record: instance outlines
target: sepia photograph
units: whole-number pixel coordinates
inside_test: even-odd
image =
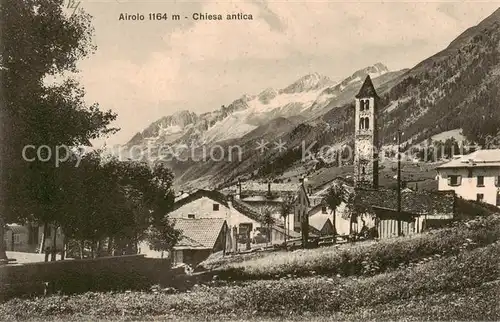
[[[0,321],[500,321],[500,1],[491,1],[179,0],[1,0],[0,9]]]

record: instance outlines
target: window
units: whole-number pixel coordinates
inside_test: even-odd
[[[14,234],[13,236],[14,242],[15,244],[19,244],[20,242],[20,235],[18,234]]]
[[[449,175],[448,178],[448,185],[453,186],[459,186],[461,183],[461,176],[457,175]]]
[[[359,128],[360,130],[364,129],[365,124],[364,123],[364,118],[360,118],[359,124]]]
[[[478,176],[477,179],[477,187],[484,187],[484,176]]]
[[[365,119],[365,129],[369,129],[370,127],[369,123],[369,119],[367,116]]]
[[[322,214],[327,214],[327,207],[326,206],[322,206]]]
[[[477,196],[476,200],[479,202],[483,202],[484,198],[484,194],[477,194]]]
[[[500,176],[497,176],[495,179],[495,186],[500,187]]]
[[[369,100],[361,100],[360,103],[360,111],[368,110],[369,108]]]
[[[188,214],[188,218],[191,219],[195,219],[195,214]]]
[[[219,204],[213,204],[213,211],[219,211]]]
[[[500,190],[498,193],[497,191],[496,206],[500,207]]]
[[[362,167],[362,169],[361,174],[364,175],[366,174],[366,170],[365,167]]]

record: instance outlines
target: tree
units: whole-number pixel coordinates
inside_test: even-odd
[[[82,257],[85,244],[89,242],[92,257],[99,255],[106,241],[108,254],[115,253],[121,254],[137,252],[139,241],[148,240],[158,249],[167,250],[177,242],[178,234],[168,220],[167,214],[172,208],[174,197],[172,189],[173,176],[170,170],[160,163],[151,166],[143,162],[122,162],[113,157],[103,158],[102,151],[94,151],[81,157],[80,166],[76,168],[66,164],[58,183],[67,197],[68,201],[60,206],[62,211],[67,214],[60,219],[60,225],[68,237],[79,241]]]
[[[324,197],[324,201],[331,210],[333,216],[333,220],[334,236],[337,234],[336,229],[336,210],[343,200],[342,199],[342,195],[343,197],[342,191],[340,187],[336,185],[334,185],[328,189],[326,196]]]
[[[152,225],[148,230],[146,234],[146,239],[149,245],[153,250],[158,251],[170,251],[175,245],[181,236],[181,231],[176,229],[174,224],[166,218],[162,218],[156,225]]]
[[[285,235],[284,240],[286,246],[287,240],[287,234],[289,233],[288,224],[288,219],[289,215],[293,212],[294,206],[293,201],[293,197],[285,197],[281,205],[280,210],[280,214],[284,221]]]
[[[261,208],[261,220],[262,224],[266,227],[267,231],[266,246],[270,241],[271,243],[271,228],[275,221],[272,215],[272,208],[268,206],[266,206]]]
[[[76,62],[94,51],[95,47],[91,42],[93,30],[90,24],[90,16],[80,11],[70,16],[63,12],[63,0],[26,0],[24,1],[5,1],[0,8],[2,34],[0,44],[1,51],[0,60],[3,91],[1,99],[0,130],[0,153],[2,165],[0,176],[3,186],[0,201],[2,220],[22,222],[35,220],[45,225],[61,221],[62,212],[60,206],[65,197],[61,192],[56,180],[59,170],[53,157],[59,146],[74,147],[90,144],[90,140],[116,132],[108,126],[117,116],[110,111],[104,112],[100,111],[98,105],[87,106],[84,100],[84,91],[75,80],[67,79],[59,84],[48,85],[44,82],[47,76],[58,76],[65,72],[77,72]],[[40,156],[47,157],[52,162],[43,162],[38,159],[28,163],[23,157],[23,150],[30,145],[37,147],[44,145],[49,148]],[[4,250],[0,248],[0,257],[5,258]]]

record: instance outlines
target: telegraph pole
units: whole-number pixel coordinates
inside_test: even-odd
[[[397,157],[397,207],[397,217],[398,215],[397,224],[398,236],[401,236],[401,203],[401,132],[398,128],[397,135],[397,147],[398,152]]]

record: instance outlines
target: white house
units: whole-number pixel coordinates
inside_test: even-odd
[[[467,155],[459,157],[438,167],[437,168],[438,189],[441,191],[452,190],[459,196],[465,199],[480,201],[494,205],[500,206],[500,149],[494,149],[492,150],[479,150]]]
[[[173,209],[168,215],[169,219],[176,220],[192,220],[193,225],[189,226],[203,225],[205,219],[220,219],[225,222],[230,236],[227,247],[225,248],[227,252],[241,250],[247,242],[249,237],[251,241],[261,232],[259,230],[265,226],[261,221],[261,214],[258,208],[253,207],[245,202],[231,196],[227,196],[218,191],[213,191],[201,189],[195,192],[177,200],[174,204]],[[285,240],[284,235],[286,234],[288,239],[301,236],[293,231],[289,231],[274,224],[271,228],[271,243],[280,243]],[[166,257],[164,253],[151,250],[145,241],[140,244],[140,253],[150,257]]]

